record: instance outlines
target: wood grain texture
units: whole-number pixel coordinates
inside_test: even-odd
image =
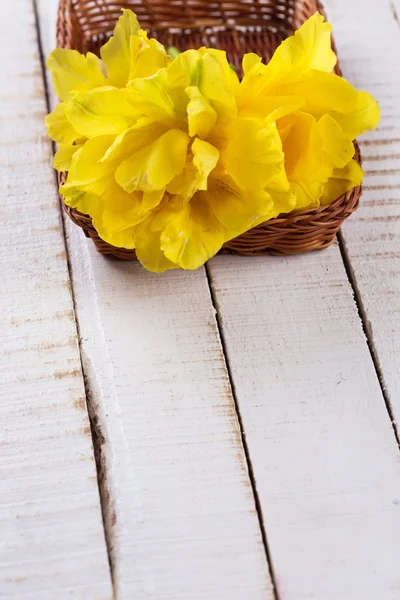
[[[334,247],[324,253],[284,259],[243,259],[220,257],[210,264],[247,439],[255,472],[281,600],[392,600],[399,598],[398,555],[400,497],[399,462],[395,441],[338,249]],[[203,275],[169,274],[161,279],[140,271],[137,265],[115,264],[100,259],[75,228],[67,223],[86,369],[91,388],[93,416],[97,418],[108,503],[107,511],[118,598],[186,598],[191,584],[190,598],[272,598],[261,552],[255,550],[261,539],[249,514],[253,509],[239,441],[233,442],[237,429],[209,301]],[[386,155],[388,149],[400,155],[400,137],[385,129],[370,135],[363,155],[373,143],[373,156]],[[371,3],[366,36],[386,22],[378,3]],[[40,0],[42,22],[48,18],[51,0]],[[341,60],[346,60],[346,46],[339,41]],[[363,45],[359,30],[351,42]],[[382,48],[391,49],[382,39],[378,40]],[[226,572],[228,556],[235,558]],[[344,28],[355,24],[342,19]],[[388,110],[397,105],[386,100]],[[208,339],[202,331],[208,323]],[[189,321],[190,308],[196,316]],[[391,93],[400,95],[395,85]]]
[[[192,273],[174,272],[159,277],[147,272],[136,263],[122,263],[101,258],[83,237],[81,231],[71,226],[68,238],[82,343],[84,368],[91,390],[91,404],[100,430],[108,522],[117,599],[213,600],[272,599],[273,595],[235,410],[204,271]]]
[[[379,100],[381,108],[381,123],[377,131],[367,134],[360,139],[364,158],[365,182],[361,208],[344,226],[343,235],[357,286],[360,294],[368,330],[382,373],[384,386],[396,420],[400,425],[400,70],[399,66],[400,44],[400,2],[359,1],[344,3],[339,0],[329,0],[329,10],[339,48],[343,48],[341,55],[343,72],[357,87],[368,90]]]
[[[338,248],[334,246],[320,253],[284,258],[249,258],[219,257],[210,262],[210,271],[238,402],[257,485],[279,597],[283,600],[395,600],[400,594],[398,559],[400,548],[400,461],[399,453]]]
[[[116,598],[120,600],[241,600],[272,600],[274,596],[235,410],[204,268],[194,273],[172,272],[159,276],[146,272],[139,264],[111,261],[98,255],[79,229],[66,218],[67,241],[71,263],[84,369],[90,391],[90,412],[95,423],[103,480],[103,497],[114,577]],[[52,49],[55,13],[53,0],[38,0],[43,48],[46,54]]]
[[[3,27],[0,43],[0,104],[1,126],[0,165],[0,270],[1,274],[0,315],[1,354],[0,375],[1,394],[0,485],[0,597],[9,600],[60,600],[73,597],[78,600],[112,599],[111,581],[103,529],[89,423],[87,413],[67,264],[54,178],[51,166],[51,147],[44,134],[45,99],[32,4],[30,0],[3,2],[0,11]]]

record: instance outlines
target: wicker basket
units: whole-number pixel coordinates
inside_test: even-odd
[[[318,0],[250,0],[60,0],[57,28],[57,46],[76,49],[82,52],[91,51],[98,54],[100,48],[111,34],[122,8],[131,8],[137,15],[141,26],[167,46],[176,46],[182,51],[189,48],[198,48],[204,45],[226,50],[229,60],[240,71],[242,55],[247,52],[255,52],[267,62],[278,45],[307,19],[318,10],[323,14],[323,8]],[[362,187],[356,187],[328,206],[282,215],[250,230],[225,244],[220,252],[246,255],[277,254],[294,254],[327,247],[332,243],[341,224],[358,206]],[[100,238],[94,228],[90,217],[64,205],[66,211],[72,220],[92,239],[100,253],[122,259],[136,259],[135,251],[112,246]],[[66,174],[62,172],[59,177],[60,184],[65,182]],[[358,161],[361,156],[356,145]],[[340,75],[340,67],[336,66],[336,72]]]

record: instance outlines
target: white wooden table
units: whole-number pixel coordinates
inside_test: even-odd
[[[400,453],[396,419],[400,419],[400,0],[330,0],[325,5],[334,30],[344,74],[352,83],[373,93],[381,101],[382,126],[361,140],[366,176],[362,207],[344,226],[338,243],[325,251],[297,257],[259,258],[218,257],[196,273],[172,272],[157,277],[135,264],[106,261],[68,220],[62,221],[51,163],[52,148],[45,136],[43,119],[48,109],[42,59],[53,46],[57,0],[0,0],[0,181],[1,345],[0,382],[0,598],[6,600],[305,600],[400,600]]]

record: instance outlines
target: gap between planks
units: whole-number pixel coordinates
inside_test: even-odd
[[[223,351],[227,373],[240,429],[240,435],[246,459],[248,471],[253,493],[266,556],[273,587],[274,599],[280,600],[279,592],[274,571],[273,563],[268,543],[267,537],[261,504],[257,489],[255,476],[241,414],[228,356],[219,310],[218,301],[214,288],[212,280],[212,273],[207,262],[205,268],[206,277],[214,310],[217,325],[218,333]]]
[[[400,0],[389,0],[385,2],[356,0],[345,7],[337,0],[329,0],[328,15],[332,20],[340,55],[341,45],[348,49],[342,63],[343,71],[359,89],[366,89],[376,97],[381,106],[381,122],[376,132],[370,132],[361,138],[360,145],[364,164],[374,162],[372,170],[365,169],[365,183],[360,208],[343,226],[339,238],[342,255],[353,291],[396,440],[400,447],[399,417],[400,413],[399,394],[399,363],[400,353],[397,317],[400,280],[398,268],[398,259],[400,188],[398,173],[400,119],[397,112],[399,97],[395,90],[400,84],[395,58],[391,69],[392,57],[397,56],[400,47],[399,16]],[[355,36],[348,24],[357,22],[361,32],[370,28],[370,35]],[[387,120],[393,131],[392,136],[382,133],[389,130]]]
[[[102,516],[104,533],[114,597],[115,597],[114,564],[113,566],[111,547],[111,536],[106,517],[107,496],[105,488],[103,484],[105,478],[104,467],[102,463],[102,453],[101,448],[104,440],[96,413],[90,400],[90,388],[88,379],[85,373],[82,357],[81,337],[79,327],[79,322],[76,315],[76,308],[74,288],[70,258],[66,238],[65,222],[62,214],[63,208],[60,201],[59,206],[61,214],[60,224],[63,237],[68,272],[71,289],[71,295],[79,349],[79,357],[83,380],[92,439],[96,468],[97,479],[100,497],[101,512]],[[38,49],[47,111],[51,112],[50,98],[47,78],[46,75],[46,61],[42,43],[41,30],[37,0],[32,0]],[[54,176],[56,188],[58,190],[58,180],[56,171],[54,169]],[[55,145],[52,141],[53,155],[54,153]]]
[[[399,26],[400,26],[400,22],[396,7],[393,1],[390,1],[390,6],[393,16],[394,19]]]
[[[2,15],[5,25],[1,48],[7,52],[7,60],[2,62],[2,80],[1,99],[4,139],[1,148],[2,243],[3,275],[7,284],[3,286],[2,349],[6,361],[1,370],[3,425],[1,467],[5,487],[2,492],[1,518],[2,522],[0,579],[1,595],[17,599],[35,596],[45,598],[87,597],[109,599],[112,595],[96,475],[78,351],[76,326],[65,252],[65,240],[62,235],[53,173],[50,167],[51,151],[50,142],[43,137],[43,121],[46,111],[45,94],[41,74],[34,6],[30,0],[5,5]],[[27,204],[27,185],[31,196]]]
[[[395,438],[400,451],[400,440],[399,433],[391,402],[386,390],[383,371],[380,363],[379,354],[376,348],[370,321],[368,319],[360,291],[358,287],[356,278],[348,252],[345,239],[341,231],[339,231],[337,237],[339,247],[349,283],[352,289],[355,303],[357,307],[360,320],[362,324],[363,330],[371,357],[379,383],[384,401],[392,427]]]

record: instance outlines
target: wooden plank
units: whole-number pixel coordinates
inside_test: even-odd
[[[82,344],[84,365],[104,443],[102,451],[108,500],[108,516],[113,552],[114,577],[119,598],[142,600],[152,593],[157,600],[243,599],[247,594],[252,600],[273,598],[255,506],[242,446],[239,428],[204,271],[192,273],[174,272],[159,277],[144,271],[138,264],[118,263],[101,259],[76,229],[69,229],[69,244]]]
[[[398,561],[400,549],[400,484],[399,453],[338,248],[334,246],[323,252],[301,256],[260,258],[218,257],[211,262],[210,271],[238,402],[257,485],[279,597],[285,600],[323,599],[328,600],[396,600],[400,592]]]
[[[144,271],[138,264],[109,261],[99,256],[77,228],[66,220],[68,249],[71,262],[84,368],[90,390],[92,416],[96,421],[101,447],[105,507],[117,599],[198,600],[268,600],[274,597],[235,409],[204,268],[194,273],[172,272],[159,276]],[[53,30],[50,15],[51,2],[41,0],[38,5],[46,55],[53,48],[48,26]]]
[[[398,19],[400,12],[400,2],[384,3],[378,1],[343,3],[338,0],[330,0],[330,13],[335,29],[339,47],[343,47],[342,65],[346,76],[359,87],[368,90],[380,101],[382,116],[381,124],[377,131],[366,135],[361,142],[366,176],[361,208],[344,226],[343,234],[356,285],[360,295],[367,328],[382,376],[385,393],[393,411],[394,418],[400,423],[400,194],[400,71],[398,61],[400,50],[400,25]],[[380,26],[374,27],[375,16]]]
[[[112,590],[85,397],[65,250],[53,172],[50,165],[51,147],[44,134],[45,97],[31,0],[2,3],[3,30],[0,39],[0,104],[1,126],[0,165],[0,266],[2,278],[0,305],[1,364],[0,369],[2,431],[0,445],[0,597],[10,599],[60,600],[73,597],[79,600],[112,599]]]

